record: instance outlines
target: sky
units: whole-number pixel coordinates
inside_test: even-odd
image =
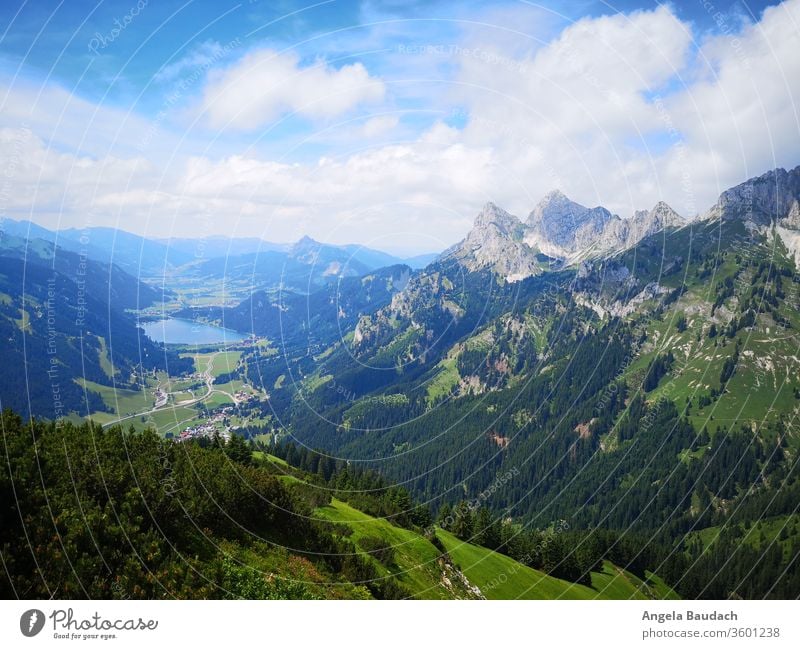
[[[483,204],[491,200],[524,220],[546,192],[557,188],[584,205],[603,205],[624,218],[663,199],[685,217],[704,213],[724,189],[776,167],[792,168],[800,164],[800,0],[757,2],[701,0],[680,3],[567,1],[555,2],[272,1],[210,2],[135,0],[96,3],[4,0],[0,5],[0,218],[29,219],[50,229],[109,225],[151,237],[241,236],[283,242],[306,236],[332,243],[357,243],[403,255],[442,250],[463,238]]]

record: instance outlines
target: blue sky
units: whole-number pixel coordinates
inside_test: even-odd
[[[113,225],[155,236],[196,234],[198,218],[205,224],[203,232],[290,240],[305,234],[335,242],[356,241],[405,253],[444,248],[462,237],[484,201],[493,200],[524,218],[542,194],[556,186],[584,204],[604,204],[624,217],[664,199],[685,215],[706,209],[721,189],[774,166],[800,164],[796,110],[798,2],[605,3],[601,2],[166,2],[125,0],[121,2],[4,2],[0,7],[0,163],[15,170],[0,204],[3,216],[32,219],[47,226]]]

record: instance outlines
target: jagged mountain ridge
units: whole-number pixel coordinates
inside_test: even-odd
[[[585,260],[605,258],[627,250],[646,238],[664,230],[684,227],[691,221],[681,216],[664,201],[657,202],[652,209],[636,211],[631,218],[622,218],[601,206],[590,208],[573,201],[557,189],[546,195],[530,213],[525,221],[490,202],[484,206],[464,240],[444,253],[444,257],[457,259],[470,271],[487,268],[513,282],[538,274],[555,265],[559,267]],[[749,230],[765,234],[773,226],[783,242],[800,262],[800,166],[788,171],[779,168],[748,180],[721,193],[719,200],[699,219],[705,221],[720,220],[724,221],[741,220]]]
[[[800,165],[788,171],[780,167],[750,179],[723,192],[717,201],[704,216],[705,220],[741,221],[750,232],[766,234],[774,227],[775,233],[793,256],[796,264],[800,264]]]
[[[719,199],[706,214],[704,218],[710,220],[715,219],[728,220],[741,219],[750,227],[758,227],[769,226],[777,222],[792,227],[800,227],[800,219],[796,219],[792,222],[785,222],[792,212],[797,212],[800,195],[800,165],[788,171],[782,168],[775,169],[741,183],[721,193]]]
[[[637,211],[632,218],[624,219],[601,207],[588,208],[573,201],[557,190],[547,194],[532,211],[525,222],[492,203],[487,203],[477,217],[471,230],[463,241],[447,251],[444,255],[458,259],[470,270],[489,268],[513,282],[538,274],[554,265],[558,266],[617,253],[629,248],[648,236],[668,228],[682,227],[687,221],[661,200],[650,210]]]

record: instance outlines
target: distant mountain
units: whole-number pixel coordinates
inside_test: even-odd
[[[272,293],[257,291],[237,306],[228,308],[188,309],[178,314],[187,317],[199,317],[235,330],[267,337],[274,342],[304,348],[317,348],[337,339],[352,328],[364,314],[370,313],[389,303],[392,297],[405,289],[411,275],[411,269],[403,264],[378,269],[360,277],[347,276],[334,283],[328,283],[307,295],[293,292]]]
[[[255,238],[231,238],[220,236],[189,238],[149,239],[118,229],[98,227],[52,231],[31,222],[4,219],[0,230],[10,237],[17,237],[23,241],[36,239],[54,244],[61,248],[107,264],[111,263],[132,275],[160,286],[174,285],[176,279],[185,278],[197,281],[213,281],[256,290],[283,288],[308,293],[328,282],[344,277],[356,277],[379,268],[403,264],[415,269],[423,267],[439,256],[435,253],[421,255],[406,259],[357,244],[336,245],[320,243],[306,236],[294,243],[274,243]]]
[[[415,270],[424,268],[438,259],[441,253],[427,253],[418,255],[405,258],[401,262]]]
[[[154,240],[148,239],[119,229],[103,227],[91,227],[83,229],[74,228],[52,231],[27,221],[14,221],[6,218],[3,222],[3,231],[23,239],[40,239],[55,244],[62,249],[84,255],[91,259],[105,263],[112,263],[135,277],[160,277],[167,271],[187,263],[193,259],[193,255]]]
[[[121,312],[143,309],[161,302],[163,298],[163,292],[136,279],[115,264],[95,260],[87,256],[85,252],[79,253],[57,246],[49,240],[38,238],[24,238],[3,232],[0,236],[0,257],[7,260],[12,258],[39,267],[43,267],[71,278],[72,282],[81,281],[85,286],[85,292],[94,298],[108,302]]]
[[[327,248],[338,248],[347,253],[352,261],[364,267],[372,269],[401,264],[407,265],[415,269],[424,267],[436,259],[439,253],[428,253],[407,258],[394,255],[358,244],[320,244],[309,237],[304,237],[294,243],[276,243],[254,238],[230,238],[218,236],[212,236],[198,239],[187,238],[159,239],[161,243],[174,247],[184,253],[193,255],[196,259],[223,258],[233,256],[253,255],[270,252],[288,253],[304,246],[323,246]]]
[[[106,386],[129,387],[136,384],[143,371],[168,368],[177,373],[190,368],[192,364],[145,337],[136,320],[128,311],[149,306],[161,299],[158,291],[141,283],[118,267],[91,260],[40,239],[28,240],[5,235],[0,240],[0,337],[3,341],[4,370],[0,378],[0,406],[12,408],[25,416],[56,418],[75,412],[82,414],[106,410],[98,391],[83,388],[82,379]]]
[[[156,241],[170,248],[174,248],[183,254],[189,255],[194,259],[203,259],[242,255],[261,252],[276,251],[282,252],[288,250],[291,244],[275,243],[252,237],[238,238],[232,238],[221,236],[208,236],[200,238],[180,238],[158,239]]]
[[[477,217],[471,230],[463,241],[446,252],[447,256],[457,259],[469,270],[489,268],[509,281],[517,281],[554,267],[574,263],[583,259],[599,258],[628,249],[644,238],[668,228],[682,227],[687,222],[665,203],[659,202],[652,210],[636,212],[631,219],[623,219],[602,207],[588,208],[568,199],[564,194],[556,190],[546,195],[532,211],[525,222],[489,202]]]

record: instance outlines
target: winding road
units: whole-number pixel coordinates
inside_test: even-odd
[[[230,393],[220,389],[213,387],[214,377],[212,373],[215,358],[222,353],[229,351],[224,349],[213,353],[209,358],[204,372],[200,375],[204,380],[207,392],[203,395],[177,404],[172,404],[175,407],[188,407],[203,402],[216,393],[224,394],[230,398],[234,403],[238,403],[235,397]],[[167,402],[166,404],[136,413],[130,414],[102,425],[103,429],[134,418],[145,416],[168,409],[171,405]],[[184,421],[191,421],[190,418]]]

